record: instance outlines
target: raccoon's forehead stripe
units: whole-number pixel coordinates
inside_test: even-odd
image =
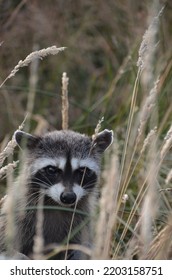
[[[97,173],[98,173],[99,168],[97,164],[93,159],[89,158],[82,159],[74,158],[74,156],[71,160],[71,166],[73,171],[81,167],[87,167]]]
[[[34,174],[38,171],[45,167],[49,165],[53,166],[57,166],[59,169],[64,170],[66,163],[66,158],[62,157],[57,158],[55,159],[46,157],[44,158],[40,158],[36,160],[35,161],[31,168],[31,173]]]

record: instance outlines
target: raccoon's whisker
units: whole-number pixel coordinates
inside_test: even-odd
[[[47,180],[50,185],[52,185],[52,184],[49,178],[48,178],[42,171],[41,176]],[[38,178],[37,178],[35,179],[42,180]]]
[[[42,193],[38,192],[34,193],[36,192],[32,193],[31,196],[30,194],[28,200],[25,206],[26,207],[31,205],[33,201],[35,205],[36,204],[37,204],[39,198],[41,194]]]
[[[30,181],[30,185],[32,185],[32,184],[40,186],[40,188],[43,187],[44,189],[44,187],[48,188],[51,187],[51,184],[49,184],[46,182],[40,179],[36,179],[35,181],[33,180]]]
[[[84,188],[82,189],[94,188],[96,183],[96,180],[93,180],[88,183],[82,186]]]

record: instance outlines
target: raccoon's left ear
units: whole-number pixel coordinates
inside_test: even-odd
[[[93,141],[93,148],[94,146],[96,150],[97,149],[98,152],[102,153],[112,144],[113,140],[113,131],[111,130],[106,129],[101,132],[99,133],[98,134],[94,140]]]
[[[36,147],[36,146],[40,140],[40,137],[38,136],[34,136],[25,132],[21,131],[22,130],[18,130],[14,133],[14,137],[18,145],[19,146],[21,147],[22,146],[26,147],[31,150]]]

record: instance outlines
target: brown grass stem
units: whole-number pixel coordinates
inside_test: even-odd
[[[28,132],[30,131],[30,125],[31,117],[32,115],[35,102],[36,88],[38,80],[38,72],[39,60],[40,59],[36,58],[30,63],[30,70],[29,85],[29,89],[27,105],[26,112],[27,110],[27,122],[25,127],[25,131]],[[33,52],[38,51],[39,46],[38,45],[34,45],[33,48]]]
[[[131,131],[131,128],[134,114],[136,101],[137,97],[138,88],[140,75],[141,75],[141,70],[139,67],[135,81],[132,97],[130,109],[129,115],[127,128],[125,140],[124,148],[122,156],[121,167],[121,169],[119,179],[119,187],[121,184],[122,178],[124,171],[124,167],[127,153],[127,149],[130,135]],[[120,202],[124,193],[125,193],[123,189],[122,188],[119,200]],[[127,176],[123,177],[126,178],[126,177]]]
[[[69,117],[68,113],[69,109],[68,92],[68,90],[69,78],[68,78],[66,73],[64,72],[62,76],[62,128],[63,130],[67,130],[69,125]]]
[[[119,165],[116,145],[114,144],[113,150],[113,154],[111,158],[110,163],[108,163],[104,172],[105,183],[102,189],[101,194],[100,203],[99,201],[100,209],[99,214],[96,226],[95,238],[95,242],[92,259],[110,259],[111,244],[112,236],[116,226],[117,218],[117,201],[119,189],[118,188]],[[111,168],[108,167],[111,166]]]
[[[44,201],[44,195],[40,194],[38,202],[38,206],[36,218],[36,232],[34,237],[33,254],[33,258],[36,259],[41,259],[42,257],[44,246],[43,229],[44,215],[44,211],[42,205],[43,207]]]

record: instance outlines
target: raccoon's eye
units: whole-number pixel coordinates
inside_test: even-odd
[[[76,170],[79,175],[80,173],[80,175],[89,177],[92,176],[93,172],[92,170],[87,167],[80,167],[80,168]]]
[[[45,167],[44,170],[45,171],[47,175],[53,176],[61,173],[61,170],[58,168],[54,166],[48,165],[50,166]]]

